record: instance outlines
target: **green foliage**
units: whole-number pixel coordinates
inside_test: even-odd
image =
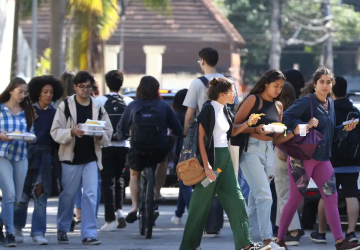
[[[48,75],[50,74],[51,66],[51,60],[50,58],[51,54],[51,50],[52,49],[48,48],[44,50],[43,55],[43,56],[39,57],[41,58],[37,60],[37,64],[36,75],[39,76],[44,75]]]
[[[242,66],[245,71],[245,83],[252,83],[258,76],[262,72],[268,68],[268,63],[267,61],[269,54],[271,34],[270,35],[271,12],[271,5],[270,0],[214,0],[221,10],[229,19],[245,39],[248,52],[246,56],[242,58]],[[322,0],[282,0],[281,36],[285,40],[291,38],[297,30],[300,24],[309,25],[308,20],[322,19],[325,15],[323,11]],[[360,13],[355,11],[354,6],[347,4],[340,5],[340,0],[331,0],[331,13],[334,17],[332,21],[334,45],[336,46],[343,42],[351,42],[360,38]],[[297,37],[297,39],[305,41],[315,41],[327,34],[327,29],[324,27],[318,30],[311,30],[303,28]],[[320,45],[304,46],[304,53],[319,53],[319,49]],[[310,28],[317,26],[321,28],[325,23],[321,25],[312,24]],[[355,0],[356,4],[360,7],[359,0]],[[342,1],[351,3],[351,0]]]

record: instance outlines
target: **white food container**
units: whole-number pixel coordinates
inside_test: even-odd
[[[273,133],[274,131],[274,127],[273,126],[269,124],[270,125],[264,125],[263,128],[264,131],[267,132]]]
[[[105,121],[99,121],[89,120],[89,119],[85,122],[93,121],[99,123],[99,125],[95,124],[82,124],[80,125],[80,129],[84,131],[86,130],[91,131],[103,131],[105,127]]]
[[[32,141],[36,139],[36,136],[34,134],[30,133],[26,133],[28,132],[20,134],[8,133],[7,135],[9,138],[10,139],[18,141]]]
[[[275,125],[271,124],[271,125],[274,129],[274,132],[277,133],[284,133],[286,131],[287,127],[285,126]]]
[[[82,130],[85,132],[84,135],[95,137],[96,136],[102,136],[104,132],[102,129],[102,131],[90,130]]]

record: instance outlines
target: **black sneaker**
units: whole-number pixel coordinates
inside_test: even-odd
[[[301,237],[299,233],[298,234],[298,235],[294,237],[293,235],[292,237],[290,233],[289,235],[285,237],[285,241],[286,245],[291,246],[298,246],[299,244],[300,237]]]
[[[158,218],[160,214],[159,215],[159,211],[154,211],[153,218],[153,226],[157,226],[156,225],[155,223]]]
[[[3,225],[0,225],[0,244],[4,245],[5,243],[5,237],[3,231]]]
[[[4,246],[7,247],[16,247],[15,236],[16,235],[11,234],[7,234],[5,240]]]
[[[351,233],[346,233],[345,236],[345,238],[348,242],[353,243],[358,243],[358,239],[355,233],[356,232],[349,232]]]
[[[315,242],[318,243],[324,243],[328,242],[326,240],[326,233],[320,233],[317,231],[313,232],[312,232],[310,236],[310,239]]]
[[[69,244],[69,240],[67,236],[67,233],[63,231],[58,231],[57,234],[58,240],[58,244]]]
[[[100,243],[102,242],[97,239],[93,237],[86,237],[88,238],[84,238],[82,241],[82,244],[85,245],[97,245],[102,244]]]

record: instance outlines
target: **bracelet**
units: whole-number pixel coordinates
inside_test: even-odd
[[[291,131],[294,136],[296,136],[295,132],[294,131],[293,129],[292,131]]]
[[[249,128],[250,126],[248,122],[248,120],[246,120],[246,124]]]
[[[256,127],[254,127],[254,131],[256,134],[260,134],[256,131]]]

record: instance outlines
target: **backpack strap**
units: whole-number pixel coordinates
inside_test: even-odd
[[[209,86],[209,80],[204,76],[202,76],[197,79],[201,80],[205,87],[208,88]]]
[[[68,98],[67,98],[65,99],[64,100],[64,107],[65,105],[64,110],[64,112],[66,120],[67,121],[70,116],[71,118],[71,114],[69,108]]]

